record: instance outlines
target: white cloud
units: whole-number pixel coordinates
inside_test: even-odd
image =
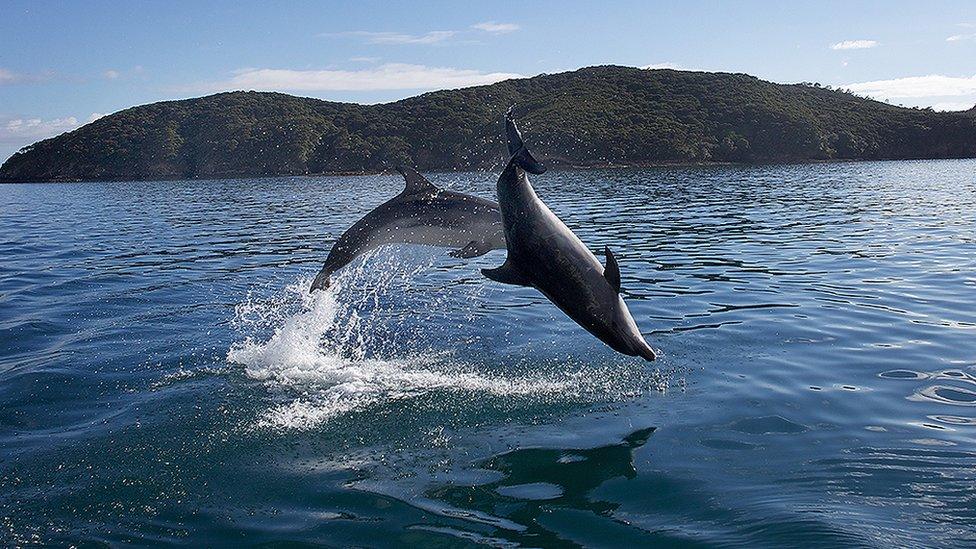
[[[76,117],[65,117],[46,120],[39,118],[33,118],[25,119],[21,118],[7,120],[0,124],[0,143],[22,146],[29,144],[38,140],[54,136],[76,128],[80,125]]]
[[[646,65],[639,68],[651,70],[662,69],[684,70],[679,64],[670,62],[661,62],[663,63],[658,63]]]
[[[349,91],[447,89],[489,84],[503,80],[523,77],[515,73],[487,72],[475,70],[396,63],[389,63],[362,70],[301,70],[279,69],[243,69],[238,71],[227,81],[205,84],[195,89],[210,91],[232,90],[293,91]]]
[[[829,49],[836,50],[849,50],[875,48],[878,44],[878,42],[874,40],[862,40],[846,40],[831,45]]]
[[[927,75],[865,82],[849,84],[841,86],[857,93],[884,100],[891,99],[933,97],[966,96],[976,94],[976,75],[969,77],[953,77],[942,75]]]
[[[377,62],[381,59],[380,57],[366,56],[357,56],[349,58],[349,61],[353,62],[368,63],[373,63]]]
[[[0,143],[7,144],[27,144],[73,130],[83,125],[75,116],[49,119],[35,118],[19,118],[0,121]],[[100,113],[92,113],[85,123],[91,122],[105,115]]]
[[[37,118],[0,118],[0,163],[15,152],[23,147],[44,139],[56,136],[75,129],[104,115],[100,113],[92,113],[84,123],[79,121],[77,117],[72,116],[60,118],[47,119]]]
[[[879,100],[901,105],[919,107],[930,107],[936,110],[967,110],[976,105],[976,75],[969,77],[956,77],[941,75],[927,75],[840,85],[839,88],[845,88],[855,93]]]
[[[432,31],[419,35],[414,35],[391,32],[353,31],[338,33],[327,33],[322,36],[350,36],[362,38],[366,43],[373,44],[400,45],[416,44],[425,45],[435,44],[443,42],[451,38],[457,34],[457,31],[445,30],[440,31]]]
[[[953,42],[969,40],[976,39],[976,34],[960,34],[956,35],[950,36],[945,40],[948,42]]]
[[[472,28],[495,34],[501,34],[513,32],[520,29],[519,25],[511,23],[500,23],[493,21],[485,21],[472,25]]]
[[[105,78],[112,80],[116,79],[120,77],[120,72],[115,70],[109,69],[111,70],[106,70],[103,74]]]
[[[681,71],[704,72],[735,72],[734,70],[719,68],[706,68],[684,65],[680,63],[670,62],[661,62],[641,66],[637,68],[648,70],[668,69]]]
[[[976,101],[970,102],[953,102],[937,102],[931,105],[932,108],[937,111],[962,111],[970,109],[976,105]]]

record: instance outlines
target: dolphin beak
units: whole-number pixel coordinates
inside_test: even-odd
[[[328,288],[330,284],[330,274],[327,269],[322,269],[317,275],[312,284],[309,290],[309,294],[317,290],[323,290]]]
[[[643,336],[638,333],[633,339],[630,344],[633,355],[641,357],[648,361],[652,361],[656,360],[657,356],[655,352],[647,343]]]
[[[638,355],[648,361],[652,361],[656,360],[657,356],[653,349],[645,343],[642,348],[638,349]]]

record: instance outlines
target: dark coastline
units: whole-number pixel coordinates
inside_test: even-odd
[[[936,160],[972,160],[974,157],[947,157],[943,158],[851,159],[802,160],[790,161],[774,161],[757,163],[727,162],[668,162],[622,165],[554,165],[546,172],[577,171],[588,171],[662,169],[670,168],[683,169],[687,168],[754,167],[796,166],[887,162],[902,162]],[[171,177],[136,179],[130,178],[106,179],[19,180],[0,179],[0,185],[31,184],[90,183],[138,183],[203,181],[224,181],[238,179],[297,178],[361,177],[383,175],[399,177],[395,168],[355,172],[276,174],[272,175],[237,175],[184,178]],[[452,170],[435,170],[424,172],[428,174],[493,173],[490,169],[477,169],[467,170],[456,169]]]

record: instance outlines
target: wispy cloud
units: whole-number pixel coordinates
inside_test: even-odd
[[[50,79],[53,75],[50,73],[35,73],[35,74],[16,72],[0,67],[0,85],[7,85],[29,83],[44,81]]]
[[[493,21],[485,21],[472,25],[471,28],[495,34],[511,33],[520,29],[519,25],[511,23],[500,23]]]
[[[874,40],[867,40],[861,39],[859,40],[847,40],[832,44],[829,49],[836,50],[846,50],[867,49],[876,47],[879,43]]]
[[[198,91],[252,90],[273,91],[342,91],[451,89],[492,83],[523,76],[515,73],[487,72],[476,70],[397,63],[388,63],[371,68],[359,70],[297,70],[264,68],[242,69],[235,72],[231,78],[225,81],[209,83],[194,88]]]
[[[349,58],[349,61],[353,62],[368,63],[373,63],[377,62],[382,58],[373,56],[357,56]]]
[[[106,79],[115,80],[113,79],[118,79],[121,75],[122,74],[118,71],[113,69],[109,69],[109,70],[104,71],[103,75]]]
[[[0,85],[4,84],[8,84],[15,83],[19,81],[19,75],[13,72],[6,69],[0,68]]]
[[[455,36],[458,31],[448,30],[438,30],[416,35],[392,32],[356,31],[352,31],[337,33],[325,33],[321,36],[347,36],[360,38],[369,44],[404,45],[428,45],[441,43]]]
[[[976,32],[971,34],[959,34],[950,36],[946,38],[946,42],[955,42],[976,39]]]

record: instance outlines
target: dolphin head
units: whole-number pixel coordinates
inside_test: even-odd
[[[646,360],[651,361],[656,359],[656,353],[648,344],[639,330],[627,306],[621,297],[617,295],[617,302],[610,316],[611,320],[609,328],[603,339],[610,347],[619,352],[632,356],[638,356]]]

